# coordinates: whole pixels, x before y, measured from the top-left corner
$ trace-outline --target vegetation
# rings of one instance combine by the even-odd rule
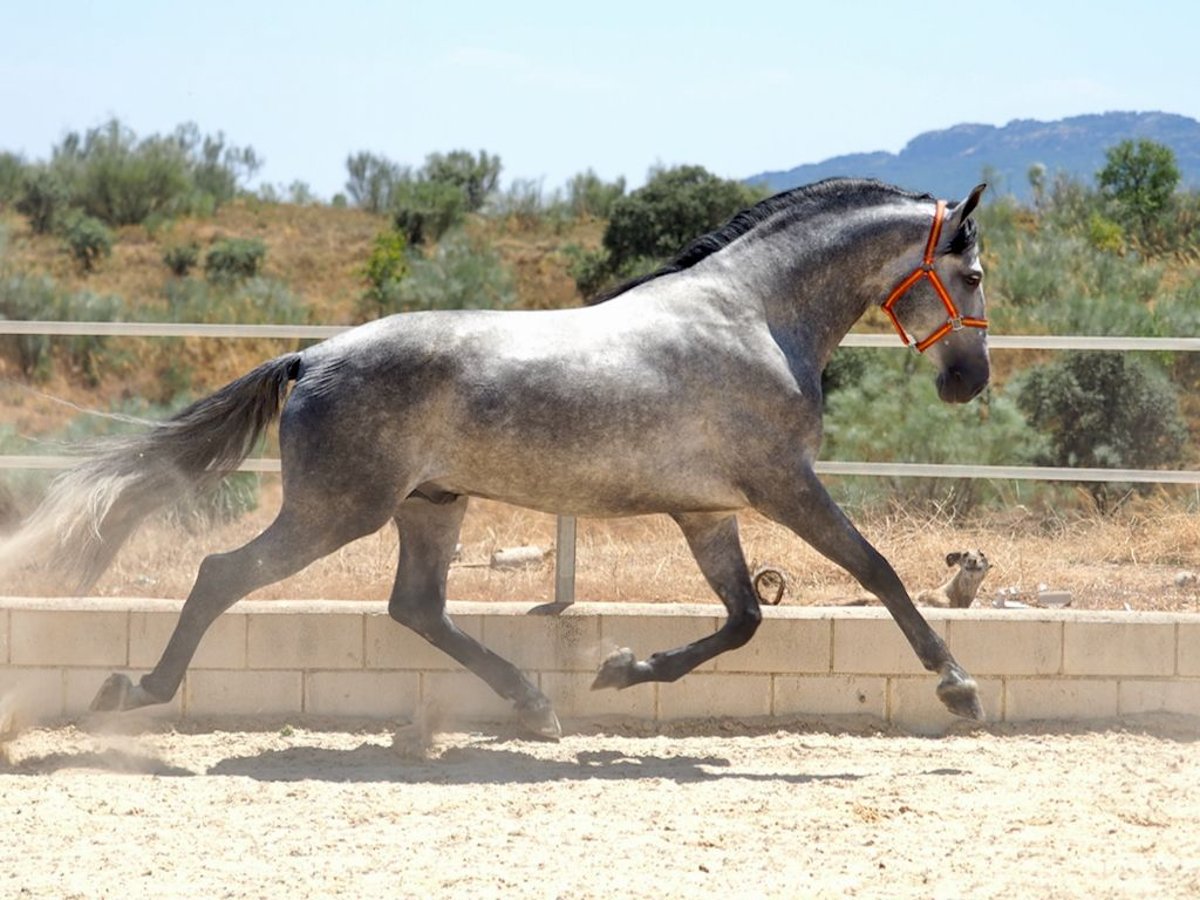
[[[761,195],[694,165],[655,170],[636,191],[586,170],[548,194],[537,181],[500,186],[501,160],[485,151],[432,153],[415,169],[365,151],[348,157],[345,202],[319,206],[305,185],[245,192],[258,157],[185,125],[171,135],[139,138],[115,121],[86,133],[68,135],[44,162],[0,152],[0,316],[13,319],[166,320],[185,322],[357,322],[405,310],[566,306],[658,265]],[[996,353],[996,384],[980,402],[958,408],[936,402],[927,365],[907,354],[840,350],[824,375],[827,415],[826,459],[1144,467],[1195,466],[1200,405],[1200,359],[1194,354]],[[1200,334],[1200,195],[1181,190],[1164,147],[1114,145],[1093,186],[1039,166],[1030,168],[1031,203],[993,196],[979,213],[991,317],[997,332],[1164,336]],[[282,345],[276,343],[0,336],[0,365],[23,380],[51,386],[51,393],[83,394],[89,406],[134,395],[168,407],[224,382]],[[898,479],[842,482],[843,497],[870,504],[889,498],[958,515],[1009,499],[1004,487],[977,481]],[[1093,485],[1084,498],[1092,508],[1111,512],[1130,491]],[[15,434],[46,433],[54,423],[14,410]],[[1059,505],[1081,502],[1076,492],[1046,488]]]

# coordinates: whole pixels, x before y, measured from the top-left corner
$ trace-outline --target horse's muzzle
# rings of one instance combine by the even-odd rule
[[[952,403],[966,403],[973,399],[987,386],[990,376],[990,367],[986,360],[981,364],[952,364],[939,373],[936,380],[938,395],[943,402]]]

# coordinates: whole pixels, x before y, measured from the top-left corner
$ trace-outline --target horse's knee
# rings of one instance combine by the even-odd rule
[[[762,614],[760,608],[752,608],[744,611],[739,615],[730,619],[727,627],[731,643],[731,649],[743,646],[753,637],[762,621]]]

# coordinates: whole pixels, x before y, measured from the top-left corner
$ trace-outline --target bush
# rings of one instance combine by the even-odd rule
[[[167,320],[177,322],[267,324],[306,324],[309,319],[308,308],[283,283],[267,278],[253,278],[241,281],[221,280],[214,282],[188,279],[168,281],[164,289],[167,305]]]
[[[185,277],[197,264],[199,257],[199,246],[193,242],[170,246],[164,251],[162,259],[164,263],[173,274],[179,277]]]
[[[346,163],[348,178],[345,185],[349,201],[368,212],[385,213],[392,208],[396,184],[411,178],[408,170],[381,156],[363,150],[348,157]]]
[[[882,462],[893,461],[948,464],[1017,465],[1030,463],[1042,448],[1042,438],[1026,424],[1013,402],[997,391],[989,390],[978,401],[963,405],[945,404],[938,399],[930,367],[910,354],[856,349],[837,351],[841,359],[834,374],[836,389],[826,396],[824,458]],[[876,502],[885,496],[908,504],[936,508],[955,515],[965,514],[978,504],[998,497],[996,486],[979,479],[872,478],[864,482],[848,478],[847,486],[859,494],[859,501]]]
[[[20,195],[26,167],[24,160],[20,155],[5,151],[0,151],[0,208],[16,201]]]
[[[37,234],[49,234],[54,230],[60,217],[65,211],[68,205],[68,191],[59,176],[44,166],[37,166],[28,170],[23,178],[15,209],[29,219],[31,229]]]
[[[265,243],[256,239],[232,238],[219,240],[209,249],[205,259],[205,276],[210,282],[233,281],[255,277],[258,274],[266,253]]]
[[[407,243],[404,236],[396,230],[379,233],[374,240],[371,253],[364,267],[363,276],[366,283],[366,289],[360,298],[359,313],[362,319],[377,318],[395,306],[393,299],[401,281],[408,273]]]
[[[393,193],[393,216],[395,228],[404,236],[410,246],[438,242],[445,233],[463,220],[466,210],[466,197],[462,190],[454,185],[444,182],[421,180],[409,180],[396,183]]]
[[[588,218],[609,219],[617,201],[625,195],[626,184],[624,178],[620,177],[612,183],[605,183],[592,169],[575,175],[567,184],[567,204],[572,214],[578,218]]]
[[[489,196],[496,190],[502,166],[500,158],[482,150],[476,155],[466,150],[456,150],[445,154],[432,153],[427,156],[425,165],[421,173],[421,179],[427,181],[456,188],[461,192],[466,211],[477,212],[482,209]]]
[[[1057,466],[1113,468],[1158,468],[1175,464],[1181,459],[1187,434],[1175,388],[1158,369],[1138,358],[1117,353],[1075,352],[1062,355],[1057,361],[1024,372],[1017,382],[1017,402],[1030,424],[1048,437],[1048,448],[1040,454],[1039,463]],[[1128,493],[1129,487],[1097,482],[1087,486],[1099,510],[1108,511],[1118,493]]]
[[[63,231],[64,240],[70,252],[83,272],[92,272],[100,259],[110,256],[112,251],[112,235],[108,228],[99,220],[91,216],[76,212],[67,218]]]
[[[474,242],[461,232],[455,232],[440,243],[428,257],[415,257],[410,260],[408,276],[397,282],[387,298],[388,307],[381,310],[381,314],[413,310],[470,308],[475,309],[507,308],[515,303],[515,291],[511,275],[491,248],[480,242]]]

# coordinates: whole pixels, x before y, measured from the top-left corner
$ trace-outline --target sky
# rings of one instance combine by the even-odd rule
[[[1045,120],[1115,110],[1161,110],[1200,119],[1200,65],[1195,48],[1200,6],[1195,0],[1118,2],[861,2],[689,3],[613,0],[597,3],[449,0],[313,3],[297,0],[185,3],[136,0],[0,0],[0,149],[44,159],[68,131],[84,131],[115,116],[141,136],[172,131],[189,120],[239,146],[252,146],[265,163],[254,182],[284,185],[301,180],[325,200],[344,189],[346,156],[364,149],[419,168],[428,153],[462,148],[500,155],[505,185],[516,179],[537,181],[549,192],[589,167],[607,181],[623,176],[632,189],[657,165],[698,164],[723,177],[740,178],[852,152],[897,151],[919,133],[967,122],[1001,125],[1018,118]]]

